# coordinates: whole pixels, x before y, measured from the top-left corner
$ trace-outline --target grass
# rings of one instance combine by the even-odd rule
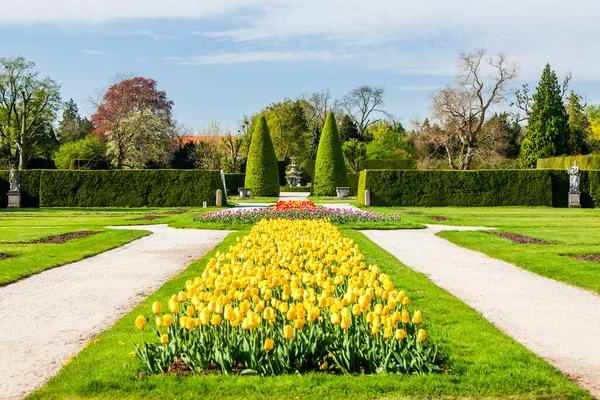
[[[107,229],[106,226],[115,225],[141,225],[151,223],[171,223],[175,224],[179,221],[191,220],[192,214],[171,215],[166,214],[170,209],[13,209],[0,211],[0,253],[15,256],[0,261],[0,286],[45,270],[80,260],[125,244],[148,234],[142,227],[137,231]],[[9,242],[27,242],[53,236],[83,230],[101,231],[101,233],[84,238],[70,240],[62,244],[9,244]],[[133,220],[146,215],[164,215],[165,218],[149,221],[139,221]]]
[[[184,377],[173,375],[146,376],[140,373],[141,363],[136,358],[128,356],[134,342],[139,343],[142,334],[134,328],[134,320],[139,313],[148,314],[153,301],[165,301],[184,286],[185,281],[200,275],[208,259],[218,251],[225,252],[245,231],[232,233],[207,256],[193,264],[162,287],[113,326],[98,336],[99,341],[78,354],[72,363],[65,367],[42,388],[28,397],[32,399],[67,399],[82,398],[105,399],[191,399],[207,397],[257,399],[269,398],[334,399],[344,398],[365,399],[383,398],[390,399],[449,398],[473,399],[478,398],[561,399],[592,399],[587,393],[559,373],[551,366],[502,333],[476,312],[448,293],[433,284],[423,275],[412,271],[360,233],[352,230],[343,230],[344,235],[356,240],[369,263],[377,263],[391,276],[396,287],[406,290],[414,306],[422,310],[431,340],[437,342],[444,360],[445,372],[421,376],[381,375],[338,376],[322,373],[273,377],[228,376],[217,374]]]
[[[557,244],[549,245],[520,244],[479,231],[468,232],[450,231],[440,232],[438,235],[460,246],[475,250],[516,265],[531,272],[600,294],[600,263],[569,258],[569,254],[600,254],[600,209],[574,209],[507,207],[497,208],[412,208],[402,211],[402,217],[409,221],[453,225],[497,227],[499,231],[510,232],[545,240]],[[425,216],[408,215],[405,211],[415,211],[430,215],[441,215],[451,219],[442,223],[433,221]],[[375,210],[382,212],[398,212],[398,209],[388,208]]]

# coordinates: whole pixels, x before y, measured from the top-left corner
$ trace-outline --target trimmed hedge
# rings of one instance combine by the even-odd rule
[[[600,170],[600,155],[596,154],[591,154],[589,155],[566,156],[560,157],[541,158],[537,160],[537,169],[567,170],[567,168],[573,166],[574,161],[577,159],[580,170]]]
[[[552,205],[554,207],[568,207],[568,195],[570,184],[570,178],[567,171],[557,170],[547,170],[551,177],[553,198]],[[596,192],[600,191],[600,185],[593,186],[590,181],[590,175],[597,176],[599,171],[581,171],[580,189],[581,193],[581,198],[580,198],[582,207],[587,208],[594,207],[595,204],[600,206],[600,201],[596,201],[592,198],[594,190]]]
[[[219,171],[181,170],[127,170],[95,171],[79,170],[75,171],[57,170],[46,170],[41,174],[40,187],[40,206],[45,207],[146,207],[202,206],[204,200],[211,206],[215,205],[215,193],[217,189],[223,189]]]
[[[271,196],[278,196],[280,187],[279,168],[276,156],[265,117],[261,116],[253,130],[246,168],[245,187],[251,189],[254,196],[264,197]]]
[[[35,208],[40,206],[40,195],[39,191],[40,185],[40,176],[43,170],[25,170],[21,172],[21,206],[25,208]],[[8,204],[9,176],[9,170],[2,170],[0,173],[0,208],[6,208]]]
[[[349,191],[349,196],[356,196],[357,194],[358,185],[359,173],[348,173],[348,181],[350,190]]]
[[[342,147],[335,118],[333,113],[329,111],[324,125],[319,143],[315,164],[315,168],[312,189],[313,194],[319,196],[336,196],[336,187],[344,187],[348,186],[348,179],[344,155],[342,151]]]
[[[359,204],[364,204],[364,196],[360,195],[366,189],[371,190],[371,206],[549,206],[553,204],[552,182],[551,175],[547,171],[527,170],[490,170],[468,171],[428,171],[406,170],[365,170],[360,173],[357,200]]]
[[[596,207],[600,207],[600,171],[596,170],[594,171],[590,171],[586,174],[588,174],[588,179],[590,187],[590,195],[592,206]]]
[[[238,188],[244,187],[245,181],[245,173],[231,173],[229,174],[225,174],[225,179],[227,190],[227,196],[235,196],[239,195]]]
[[[361,170],[366,169],[415,169],[416,167],[414,160],[404,159],[367,159],[360,162],[359,166]]]
[[[306,186],[294,187],[285,186],[281,186],[280,189],[280,193],[283,192],[310,192],[311,190],[311,188]]]

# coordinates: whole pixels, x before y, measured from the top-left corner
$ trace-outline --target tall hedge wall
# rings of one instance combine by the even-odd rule
[[[54,170],[48,170],[41,173],[40,190],[40,206],[45,207],[138,207],[201,206],[204,200],[211,206],[215,205],[216,195],[216,189],[223,189],[219,171],[179,170],[128,170],[94,171],[80,170],[76,171]]]
[[[27,208],[32,208],[39,207],[40,203],[40,196],[39,192],[40,184],[40,176],[43,170],[26,170],[21,172],[21,206]],[[0,208],[6,208],[8,204],[9,176],[9,170],[2,170],[0,173]]]
[[[600,170],[600,155],[596,154],[589,155],[567,156],[560,157],[542,158],[537,160],[537,169],[567,170],[567,168],[572,166],[575,160],[578,160],[578,165],[581,170]]]
[[[245,173],[230,173],[225,175],[225,179],[227,190],[227,196],[235,196],[239,195],[238,188],[244,187],[245,181]]]
[[[406,170],[365,170],[360,173],[357,200],[360,204],[364,204],[364,189],[371,190],[371,205],[376,206],[551,206],[553,202],[551,176],[547,171],[527,170],[489,170],[467,171],[428,171]]]

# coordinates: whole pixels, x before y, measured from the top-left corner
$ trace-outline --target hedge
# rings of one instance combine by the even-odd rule
[[[359,173],[348,173],[348,181],[350,190],[349,191],[349,195],[351,196],[355,196],[357,195],[358,181],[359,177]]]
[[[366,160],[362,160],[359,164],[360,170],[367,169],[415,169],[416,166],[413,160],[405,159],[368,159]]]
[[[596,154],[592,154],[590,155],[567,156],[559,157],[541,158],[537,160],[537,169],[568,170],[566,169],[572,166],[577,159],[580,170],[600,170],[600,155]]]
[[[312,193],[318,196],[336,196],[336,187],[344,187],[348,186],[348,179],[346,165],[338,130],[333,112],[329,112],[325,121],[318,147],[313,178]]]
[[[364,204],[364,190],[369,189],[371,193],[371,206],[551,206],[553,202],[552,181],[549,171],[527,170],[490,170],[468,171],[428,171],[406,170],[365,170],[360,173],[357,200],[359,204]]]
[[[40,206],[40,195],[39,191],[40,185],[40,176],[43,170],[26,170],[21,172],[21,207],[30,208],[35,208]],[[9,170],[2,170],[0,173],[0,208],[6,208],[8,204],[9,178]]]
[[[74,171],[56,170],[48,170],[41,173],[40,188],[40,206],[45,207],[145,207],[201,206],[204,200],[209,205],[214,207],[216,198],[215,193],[217,189],[223,189],[219,171],[181,170],[122,170],[98,171],[78,170]]]
[[[227,196],[235,196],[239,195],[238,188],[244,187],[245,181],[245,174],[241,173],[230,173],[225,175],[225,179],[227,191]]]
[[[280,193],[283,192],[310,192],[311,190],[311,188],[306,186],[294,187],[285,186],[281,186],[280,189]]]

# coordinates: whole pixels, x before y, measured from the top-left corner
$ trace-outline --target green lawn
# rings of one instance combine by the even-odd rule
[[[600,254],[600,209],[575,209],[508,207],[486,208],[408,208],[400,210],[396,208],[373,208],[374,211],[400,213],[406,221],[452,225],[497,227],[499,231],[515,233],[557,243],[552,245],[528,244],[516,244],[509,240],[493,236],[483,232],[468,232],[450,231],[440,232],[439,236],[459,245],[511,263],[537,274],[596,292],[600,295],[600,263],[592,261],[580,261],[567,256],[571,254]],[[451,219],[443,222],[432,221],[427,215],[444,216]],[[413,215],[406,213],[416,211],[426,215]]]
[[[0,211],[0,253],[15,256],[0,261],[0,286],[45,270],[79,260],[119,246],[146,235],[147,231],[112,230],[105,227],[111,225],[139,225],[153,223],[174,223],[191,220],[193,213],[189,212],[179,215],[166,214],[174,209],[16,209]],[[101,233],[83,238],[70,240],[62,244],[10,244],[17,242],[28,242],[57,235],[84,230],[100,231]],[[135,219],[147,215],[161,215],[166,217],[151,221]]]
[[[395,258],[374,244],[358,231],[344,230],[344,235],[354,238],[370,263],[377,263],[391,276],[396,287],[406,290],[414,306],[422,310],[430,339],[438,343],[445,372],[421,376],[381,375],[340,376],[318,373],[273,377],[227,376],[216,374],[186,377],[171,375],[146,376],[140,374],[141,364],[139,360],[128,355],[134,342],[139,343],[142,335],[134,327],[134,319],[141,313],[147,314],[153,301],[158,300],[164,302],[174,293],[184,287],[185,281],[200,275],[208,259],[218,251],[225,252],[244,231],[231,234],[206,257],[196,262],[160,289],[109,329],[98,336],[99,342],[85,349],[42,388],[31,395],[31,399],[90,398],[165,399],[230,398],[261,399],[265,398],[338,399],[352,398],[365,399],[383,398],[390,399],[454,398],[469,399],[489,398],[550,399],[592,399],[588,394],[559,373],[551,366],[502,333],[476,312],[431,282],[424,276],[404,266]]]

